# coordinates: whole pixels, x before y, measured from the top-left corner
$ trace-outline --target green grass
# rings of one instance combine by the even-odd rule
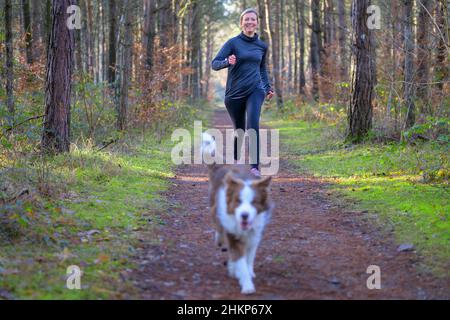
[[[389,230],[393,230],[397,243],[413,243],[424,257],[426,262],[424,266],[439,275],[449,274],[450,254],[450,192],[448,182],[449,163],[448,159],[449,145],[426,143],[414,146],[396,143],[384,145],[367,143],[354,146],[344,145],[335,125],[329,125],[321,123],[309,123],[299,120],[285,120],[266,115],[266,125],[280,130],[281,148],[280,152],[303,174],[313,175],[326,181],[336,201],[346,202],[347,206],[360,210],[367,210],[371,215],[376,214],[375,222]]]
[[[149,232],[154,225],[159,223],[157,212],[164,209],[165,203],[159,194],[168,188],[167,178],[174,176],[170,158],[170,150],[172,143],[166,139],[159,145],[149,137],[144,144],[138,144],[132,147],[128,146],[126,151],[96,152],[89,150],[77,150],[68,155],[61,155],[51,160],[48,165],[50,183],[54,189],[65,189],[66,199],[56,198],[40,199],[45,206],[41,208],[33,208],[32,204],[25,205],[29,213],[47,217],[47,223],[24,225],[25,233],[31,228],[40,238],[20,239],[3,243],[0,248],[0,288],[21,299],[87,299],[132,297],[135,293],[131,284],[121,281],[120,274],[133,266],[130,259],[135,252],[137,230],[147,229]],[[65,285],[66,270],[69,265],[78,265],[82,271],[82,290],[68,290]]]
[[[194,119],[203,120],[205,127],[212,111],[205,108],[191,108],[187,111],[189,115],[178,121],[164,123],[165,134],[148,131],[144,137],[139,133],[131,133],[117,143],[100,152],[95,151],[92,147],[75,148],[71,153],[45,159],[28,157],[23,159],[4,158],[0,164],[0,182],[0,199],[8,199],[19,190],[30,189],[30,198],[10,205],[0,206],[0,298],[33,299],[108,299],[139,298],[139,293],[131,280],[127,277],[136,266],[134,259],[143,242],[159,244],[159,239],[152,235],[152,229],[165,223],[161,215],[169,206],[162,194],[169,186],[169,178],[173,177],[175,166],[171,160],[171,150],[175,143],[170,140],[170,132],[177,126],[192,128]],[[82,290],[70,290],[66,288],[66,269],[72,265],[78,265],[83,273],[81,279]]]

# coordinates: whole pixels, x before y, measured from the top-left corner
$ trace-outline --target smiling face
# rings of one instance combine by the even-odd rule
[[[258,18],[255,12],[248,12],[241,17],[241,28],[243,31],[247,36],[253,36],[256,31],[258,24]]]

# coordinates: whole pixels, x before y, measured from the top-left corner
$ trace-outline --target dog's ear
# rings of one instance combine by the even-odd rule
[[[272,176],[267,176],[267,177],[256,180],[253,183],[254,186],[260,188],[266,189],[269,188],[272,180]]]
[[[225,180],[224,178],[225,183],[229,186],[234,186],[239,184],[243,184],[242,180],[233,176],[232,172],[228,172],[225,176]]]

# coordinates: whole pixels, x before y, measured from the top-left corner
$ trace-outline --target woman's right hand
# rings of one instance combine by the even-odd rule
[[[228,57],[228,61],[230,65],[235,65],[236,63],[236,57],[233,53],[233,55],[231,55]]]

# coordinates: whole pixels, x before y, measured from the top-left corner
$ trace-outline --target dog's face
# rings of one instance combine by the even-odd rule
[[[228,174],[225,178],[226,187],[227,213],[233,216],[238,227],[243,231],[251,229],[259,214],[268,210],[270,206],[269,197],[269,190],[271,179],[271,177],[257,180],[245,181],[239,179],[232,176],[232,174]]]

